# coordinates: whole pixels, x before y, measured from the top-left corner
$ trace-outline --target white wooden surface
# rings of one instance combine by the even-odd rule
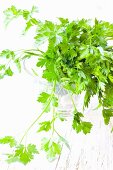
[[[88,119],[92,121],[94,125],[92,130],[90,134],[86,135],[80,134],[76,134],[72,129],[68,129],[67,127],[68,133],[68,137],[67,137],[70,142],[71,146],[71,151],[65,151],[65,147],[63,148],[63,152],[61,156],[60,157],[56,170],[103,170],[112,170],[113,168],[113,160],[112,162],[113,156],[113,135],[111,132],[112,123],[111,125],[105,126],[103,120],[101,113],[101,109],[95,110],[97,111],[92,111],[93,107],[94,109],[97,103],[97,99],[98,98],[94,97],[91,102],[89,109],[87,109],[85,114],[86,114],[88,121]],[[81,103],[81,100],[78,101]]]
[[[63,145],[62,154],[54,162],[50,163],[46,160],[45,156],[42,152],[42,154],[35,157],[35,158],[36,159],[26,166],[24,166],[18,163],[13,164],[9,166],[8,170],[20,170],[18,169],[25,170],[77,170],[112,170],[113,168],[113,135],[111,132],[112,124],[105,126],[103,120],[101,113],[101,108],[95,111],[91,110],[94,109],[97,104],[97,100],[96,95],[91,101],[89,108],[85,111],[86,119],[87,120],[91,120],[93,124],[94,125],[90,134],[84,135],[82,133],[78,134],[71,128],[71,123],[72,119],[71,116],[66,119],[69,120],[65,123],[58,126],[60,133],[64,132],[63,133],[63,134],[69,142],[71,149],[71,150],[67,149],[67,147]],[[79,109],[81,110],[80,106],[82,105],[82,100],[83,96],[81,94],[79,97],[75,97],[75,101]],[[67,104],[69,108],[69,105],[70,101],[68,97],[69,96],[64,96],[61,102],[66,101],[62,104],[66,107]],[[29,140],[31,137],[31,142],[33,142],[37,143],[36,138],[38,142],[39,138],[37,136],[33,135],[34,136],[29,136]],[[2,170],[7,170],[7,164],[5,164],[2,160],[0,164],[2,168]],[[23,120],[20,121],[23,122]],[[62,126],[62,128],[59,127]]]

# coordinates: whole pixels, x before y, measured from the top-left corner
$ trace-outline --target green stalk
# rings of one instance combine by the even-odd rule
[[[78,112],[73,98],[71,94],[69,94],[74,108],[76,112]]]
[[[29,131],[41,117],[43,115],[50,104],[52,100],[55,90],[56,85],[56,81],[54,81],[53,88],[51,95],[47,103],[47,104],[41,113],[33,122],[28,128],[25,132],[20,141],[21,144],[23,140]]]
[[[53,113],[52,126],[52,136],[53,136],[55,129],[54,123],[55,121],[55,116],[54,115],[55,111],[55,107],[53,107]]]

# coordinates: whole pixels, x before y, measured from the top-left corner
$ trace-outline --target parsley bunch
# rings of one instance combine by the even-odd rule
[[[47,91],[42,91],[36,101],[42,103],[43,107],[43,110],[31,124],[26,131],[18,143],[13,137],[9,136],[0,139],[0,144],[8,144],[13,150],[11,154],[7,154],[8,158],[7,160],[9,163],[17,161],[26,164],[34,158],[34,154],[40,153],[39,152],[34,144],[30,144],[27,146],[23,144],[25,137],[33,126],[39,121],[37,133],[44,131],[48,134],[48,138],[43,138],[41,144],[40,150],[45,151],[49,160],[54,160],[61,152],[63,142],[70,149],[69,145],[67,141],[57,130],[56,121],[60,120],[62,124],[65,120],[61,112],[59,112],[59,97],[56,91],[58,85],[68,93],[71,99],[73,106],[73,116],[72,127],[77,133],[82,132],[85,134],[90,133],[92,127],[92,123],[84,121],[84,114],[78,111],[74,102],[73,95],[78,95],[85,91],[83,110],[89,105],[90,100],[94,95],[98,95],[99,106],[97,107],[102,107],[102,112],[105,124],[109,124],[110,119],[113,115],[113,46],[110,46],[109,43],[113,38],[113,24],[105,21],[80,19],[82,20],[69,21],[68,19],[60,18],[58,20],[58,24],[50,21],[41,21],[33,16],[33,13],[38,11],[36,7],[32,7],[32,11],[24,10],[19,10],[13,6],[5,11],[6,20],[9,24],[9,21],[20,16],[24,18],[26,23],[26,26],[24,30],[24,35],[33,25],[36,29],[34,38],[35,44],[35,49],[30,49],[20,50],[20,52],[16,51],[12,51],[8,49],[4,50],[0,53],[0,79],[7,75],[8,76],[12,76],[14,72],[13,67],[15,64],[21,73],[22,63],[29,59],[33,57],[37,58],[36,67],[43,69],[42,78],[47,80],[51,84],[51,88]],[[41,51],[40,46],[47,42],[48,46],[46,51]],[[43,119],[43,116],[48,114],[49,112],[52,116],[47,120]],[[33,72],[37,75],[37,71],[33,68]],[[41,123],[40,121],[42,117],[43,121]]]

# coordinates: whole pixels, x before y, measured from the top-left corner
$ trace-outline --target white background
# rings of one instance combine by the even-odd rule
[[[0,0],[0,50],[5,49],[15,49],[32,48],[33,44],[32,34],[31,33],[24,37],[21,36],[21,32],[23,29],[22,21],[20,20],[12,22],[7,29],[4,28],[3,21],[3,15],[2,13],[4,10],[12,5],[14,5],[19,8],[27,9],[31,9],[32,5],[38,6],[39,12],[38,17],[43,19],[56,20],[56,17],[66,17],[70,19],[75,19],[79,17],[90,18],[94,18],[96,17],[100,19],[106,20],[113,21],[113,13],[112,6],[113,8],[112,0],[54,0],[22,0],[24,1],[18,0]],[[23,73],[15,75],[15,76],[1,80],[0,81],[0,137],[6,135],[10,135],[15,136],[18,140],[33,119],[39,113],[40,109],[36,101],[39,90],[38,84],[36,78],[29,75],[23,70]],[[10,165],[9,170],[48,170],[54,170],[50,164],[43,158],[44,164],[41,158],[37,157],[39,158],[29,165],[25,167],[19,164]],[[3,163],[0,155],[0,170],[7,170],[7,164]],[[35,137],[35,142],[39,139]]]

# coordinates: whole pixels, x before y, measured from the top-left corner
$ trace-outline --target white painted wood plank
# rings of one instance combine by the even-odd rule
[[[68,137],[69,140],[71,144],[71,151],[67,151],[65,147],[63,149],[62,156],[61,154],[60,159],[56,170],[113,170],[113,135],[111,132],[112,123],[109,125],[108,126],[104,125],[104,123],[103,118],[101,113],[101,109],[100,109],[93,111],[91,110],[96,106],[97,102],[97,98],[95,97],[94,97],[91,102],[89,107],[90,108],[86,110],[85,113],[87,115],[87,119],[88,119],[93,122],[94,125],[92,130],[90,134],[86,135],[80,134],[75,134],[77,133],[72,130]],[[79,102],[81,101],[80,99]]]

